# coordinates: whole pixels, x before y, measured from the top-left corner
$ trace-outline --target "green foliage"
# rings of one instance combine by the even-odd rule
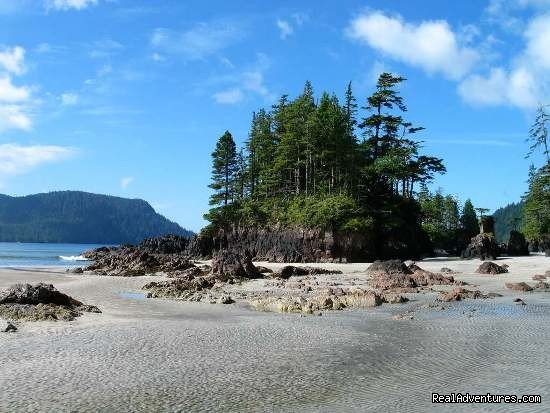
[[[74,243],[103,243],[107,244],[136,243],[145,238],[169,234],[188,236],[193,234],[175,223],[156,213],[148,203],[142,200],[121,198],[75,191],[62,191],[18,197],[0,196],[0,242],[41,242]]]
[[[355,200],[346,195],[333,195],[335,196],[317,197],[300,196],[293,199],[288,205],[286,212],[286,222],[306,227],[319,228],[347,228],[353,224],[348,221],[355,218],[357,224],[362,220],[358,217],[361,211]]]
[[[240,168],[237,155],[236,146],[231,134],[227,131],[219,138],[212,156],[213,161],[212,166],[212,183],[208,186],[215,191],[210,198],[210,205],[217,205],[221,203],[226,205],[235,198],[236,191],[235,183],[240,179],[243,186],[244,184],[244,176],[237,174],[244,173]]]
[[[537,111],[535,121],[529,132],[529,136],[527,140],[531,145],[525,158],[531,157],[537,149],[542,148],[544,154],[546,159],[546,163],[550,165],[550,154],[548,146],[548,124],[550,121],[550,115],[546,111],[547,106],[540,105]]]
[[[466,240],[470,239],[479,233],[479,225],[477,215],[474,207],[470,199],[467,199],[463,207],[462,212],[460,219],[460,222],[465,235]]]
[[[522,202],[508,204],[504,207],[497,209],[492,215],[495,221],[495,237],[498,243],[508,242],[510,231],[514,230],[519,231],[523,228],[522,220],[524,203]]]
[[[446,250],[453,250],[457,248],[457,241],[461,230],[460,215],[457,199],[450,195],[444,196],[440,189],[434,194],[429,192],[425,187],[419,194],[419,201],[422,212],[422,225],[429,237],[435,247]]]
[[[545,165],[537,171],[532,167],[530,172],[528,192],[524,198],[523,219],[523,231],[527,239],[533,241],[537,240],[539,241],[550,235],[550,165]]]
[[[434,174],[446,171],[439,158],[420,155],[420,144],[409,137],[423,130],[404,120],[400,114],[407,109],[397,87],[405,79],[386,73],[381,75],[375,91],[367,100],[367,115],[360,124],[356,119],[358,106],[349,83],[341,105],[336,95],[324,92],[316,103],[311,83],[306,82],[302,93],[292,101],[284,94],[270,112],[262,109],[253,114],[250,131],[243,152],[239,155],[228,132],[221,138],[213,154],[213,190],[212,203],[215,207],[204,217],[214,225],[219,226],[235,223],[255,225],[278,224],[365,231],[383,228],[396,228],[400,225],[411,226],[419,225],[419,210],[413,197],[415,185],[426,183],[433,179]],[[356,128],[362,129],[363,141],[358,141]],[[400,211],[404,204],[408,213]]]

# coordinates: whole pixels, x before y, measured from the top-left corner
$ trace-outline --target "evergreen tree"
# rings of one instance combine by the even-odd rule
[[[465,236],[467,240],[473,237],[479,233],[479,228],[478,219],[473,205],[470,199],[467,199],[463,207],[462,212],[460,219],[460,223],[462,227]]]
[[[547,165],[537,170],[531,165],[529,180],[529,186],[527,194],[524,198],[523,219],[523,231],[527,239],[534,241],[539,241],[549,236],[550,232],[550,166]]]
[[[237,161],[237,152],[235,143],[229,131],[226,131],[218,140],[214,151],[212,155],[213,162],[212,167],[212,183],[208,186],[215,191],[210,198],[210,205],[216,205],[223,204],[225,207],[234,197],[234,186],[235,174],[238,168]]]
[[[550,116],[546,111],[546,106],[540,105],[538,109],[535,121],[530,130],[529,137],[527,141],[532,143],[526,156],[526,158],[531,156],[538,148],[542,148],[544,154],[546,159],[546,164],[550,164],[550,155],[548,145],[548,128],[547,126],[550,121]]]

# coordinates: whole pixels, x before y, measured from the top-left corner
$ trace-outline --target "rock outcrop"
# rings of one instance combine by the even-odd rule
[[[116,248],[110,248],[104,247],[85,252],[83,256],[93,261],[93,263],[87,266],[84,270],[93,272],[101,275],[124,276],[141,276],[161,272],[167,272],[182,271],[193,267],[193,263],[189,260],[187,256],[181,253],[158,253],[148,252],[149,247],[143,248],[139,246],[123,246]]]
[[[217,251],[226,250],[238,252],[249,251],[253,259],[257,261],[284,262],[367,262],[377,258],[395,257],[404,258],[414,258],[431,253],[428,238],[421,228],[416,231],[404,231],[388,234],[383,241],[376,242],[372,234],[349,231],[344,231],[282,227],[278,226],[255,228],[234,226],[229,228],[221,228],[192,238],[186,250],[189,256],[195,259],[210,259]],[[394,239],[401,237],[408,239]]]
[[[284,266],[280,271],[270,273],[272,278],[276,278],[287,279],[293,276],[320,275],[323,274],[340,274],[343,272],[336,270],[329,270],[321,268],[311,267]]]
[[[470,244],[466,248],[461,254],[462,258],[478,258],[482,260],[490,259],[494,260],[498,257],[500,249],[492,233],[483,233],[477,235],[471,239]]]
[[[245,278],[250,279],[263,277],[253,264],[250,254],[246,251],[244,255],[237,254],[231,251],[221,250],[212,258],[212,267],[211,272],[214,277],[221,281],[225,281],[229,279],[234,279]]]
[[[76,317],[80,316],[83,312],[90,312],[101,313],[97,307],[83,304],[83,303],[67,295],[58,291],[53,285],[49,284],[40,283],[35,285],[25,284],[17,284],[0,293],[0,317],[7,319],[14,319],[31,321],[48,320],[72,320]]]
[[[366,272],[370,275],[369,285],[378,290],[385,291],[412,292],[416,292],[418,287],[427,287],[435,285],[448,285],[457,284],[453,277],[427,271],[421,268],[414,263],[408,266],[403,262],[398,260],[391,260],[387,261],[377,261],[370,265]]]
[[[476,273],[481,274],[493,275],[507,273],[508,269],[506,265],[501,266],[497,264],[490,261],[488,261],[483,263],[476,269]]]
[[[526,240],[524,235],[518,231],[512,230],[510,234],[509,240],[506,246],[506,252],[508,256],[529,256],[529,246]]]
[[[263,311],[280,312],[296,312],[308,314],[323,310],[341,310],[347,308],[366,308],[378,306],[387,301],[383,296],[373,291],[356,288],[354,289],[340,289],[336,291],[329,289],[320,295],[310,297],[304,296],[287,296],[277,297],[271,296],[255,299],[250,302],[250,305],[257,310]],[[393,298],[393,302],[404,302],[405,298],[401,297],[401,299]]]

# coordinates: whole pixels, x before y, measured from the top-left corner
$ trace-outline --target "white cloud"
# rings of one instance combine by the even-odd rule
[[[475,75],[470,76],[461,83],[458,88],[459,93],[464,100],[472,105],[485,106],[509,105],[527,109],[535,107],[538,103],[537,94],[537,86],[536,81],[532,74],[524,68],[519,67],[509,72],[501,68],[493,68],[487,76]]]
[[[488,106],[505,105],[517,107],[523,109],[532,109],[540,103],[548,101],[550,97],[550,57],[547,52],[550,48],[550,14],[535,17],[527,25],[523,34],[526,43],[523,51],[513,59],[509,68],[492,68],[487,75],[474,74],[466,78],[459,86],[459,92],[463,99],[471,104]]]
[[[347,36],[364,43],[390,57],[421,68],[430,73],[439,72],[452,79],[458,79],[464,76],[472,68],[479,58],[478,51],[464,44],[460,44],[458,37],[452,30],[448,23],[444,20],[424,21],[418,24],[406,23],[400,16],[390,17],[380,12],[376,11],[360,15],[352,20],[347,30]]]
[[[280,19],[277,19],[276,23],[279,30],[281,39],[285,39],[293,33],[293,28],[288,21]]]
[[[212,55],[230,45],[241,37],[241,31],[234,25],[227,22],[212,22],[210,23],[199,23],[192,28],[186,31],[180,32],[165,28],[158,28],[153,31],[150,41],[151,45],[155,48],[166,53],[178,54],[189,60],[200,60]]]
[[[4,131],[9,129],[13,129],[30,130],[32,123],[30,118],[23,107],[19,105],[8,105],[0,104],[0,133]]]
[[[8,76],[0,77],[0,104],[8,102],[12,103],[15,102],[22,102],[28,100],[30,97],[30,92],[28,88],[24,87],[17,87],[12,83],[12,79]]]
[[[10,48],[6,48],[2,51],[0,51],[0,69],[2,69],[9,73],[12,73],[16,75],[20,75],[25,71],[24,62],[25,51],[21,46],[17,46]]]
[[[121,188],[124,189],[128,188],[128,187],[134,180],[134,178],[132,177],[123,177],[122,179],[121,177],[120,184]]]
[[[67,158],[73,156],[76,152],[73,148],[57,146],[40,145],[28,146],[24,146],[17,144],[0,144],[0,174],[4,175],[16,175],[24,173],[42,164],[59,161]]]
[[[238,88],[232,88],[227,90],[226,90],[215,93],[213,97],[216,102],[220,104],[234,104],[242,101],[244,97],[243,92]]]
[[[217,103],[226,104],[234,104],[242,101],[248,95],[257,95],[269,99],[273,97],[265,83],[264,76],[264,72],[270,65],[269,57],[262,53],[258,53],[256,63],[247,69],[233,76],[230,76],[223,81],[231,80],[232,86],[214,94],[213,97]]]
[[[90,6],[96,5],[98,2],[98,0],[46,0],[46,8],[49,9],[61,10],[66,11],[71,9],[80,10],[84,9]]]
[[[77,104],[79,100],[79,96],[75,93],[69,92],[67,92],[62,94],[60,98],[61,100],[62,105],[67,106],[72,106]]]
[[[31,101],[31,92],[29,87],[23,86],[16,86],[13,82],[12,76],[22,75],[25,71],[24,62],[25,51],[21,46],[16,46],[11,48],[5,48],[0,54],[0,133],[8,129],[16,129],[29,130],[32,123],[28,111],[28,106]]]

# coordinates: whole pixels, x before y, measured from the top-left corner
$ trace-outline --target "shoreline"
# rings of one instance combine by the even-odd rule
[[[490,276],[473,273],[480,260],[417,261],[422,268],[433,271],[445,266],[461,271],[455,278],[477,285],[476,289],[502,293],[502,298],[446,303],[443,312],[422,306],[434,300],[437,293],[412,294],[410,303],[386,305],[360,310],[323,311],[322,317],[288,313],[259,312],[242,305],[207,304],[165,299],[139,299],[121,296],[120,292],[139,292],[142,285],[163,276],[119,277],[0,269],[0,288],[18,282],[50,282],[61,291],[101,309],[103,314],[86,314],[73,321],[23,323],[16,334],[0,334],[0,385],[3,390],[0,400],[1,411],[178,411],[240,411],[274,410],[283,412],[346,411],[399,411],[422,412],[456,411],[456,405],[431,405],[431,391],[447,394],[454,391],[501,394],[542,394],[542,405],[483,406],[483,411],[541,411],[550,408],[550,391],[544,384],[550,380],[550,360],[544,357],[543,345],[550,340],[550,294],[541,292],[524,293],[505,289],[504,281],[533,283],[530,276],[550,269],[550,257],[529,256],[508,259],[510,273]],[[368,264],[298,264],[304,266],[342,269],[345,273],[325,276],[335,282],[364,277]],[[394,320],[393,316],[414,309],[414,319]],[[528,304],[522,307],[512,301],[518,296]],[[275,269],[286,264],[257,263]]]

